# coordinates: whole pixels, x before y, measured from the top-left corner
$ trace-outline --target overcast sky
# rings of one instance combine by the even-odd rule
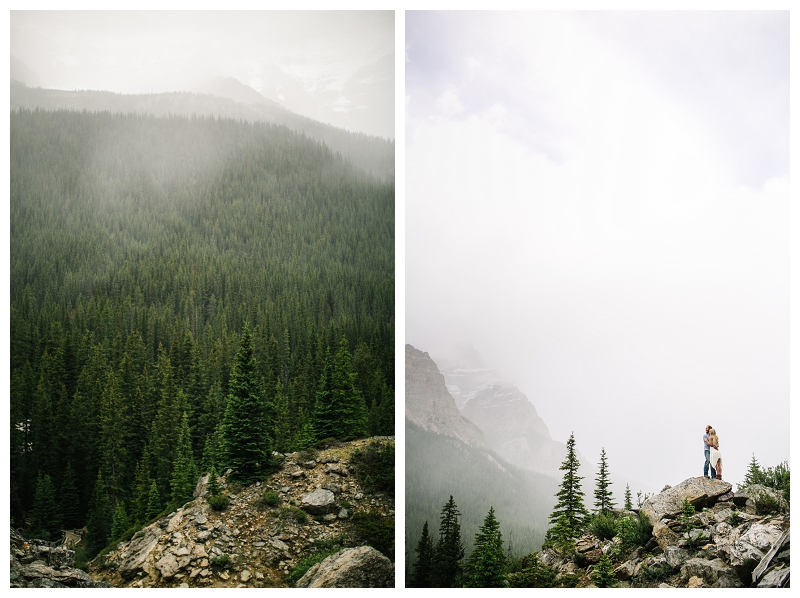
[[[342,91],[352,74],[394,53],[394,13],[390,11],[107,11],[12,11],[11,16],[11,57],[20,61],[33,73],[40,86],[53,88],[108,90],[121,93],[146,93],[184,90],[209,77],[233,77],[261,92],[269,87],[271,79],[288,75],[307,92]],[[394,133],[394,105],[382,117],[391,123],[366,132],[387,136]],[[388,93],[393,97],[395,84],[392,76]]]
[[[528,395],[556,439],[564,442],[573,431],[579,451],[594,464],[605,446],[611,470],[659,488],[702,474],[702,434],[706,423],[717,427],[726,480],[740,481],[753,452],[764,466],[789,460],[789,20],[787,12],[591,13],[406,13],[406,340],[419,349],[444,356],[452,345],[470,341],[487,362]]]

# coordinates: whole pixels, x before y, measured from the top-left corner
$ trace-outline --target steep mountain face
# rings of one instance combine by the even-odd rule
[[[452,398],[446,389],[444,378],[436,365],[427,353],[418,350],[407,343],[405,355],[406,394],[405,403],[405,411],[407,419],[418,426],[433,433],[452,436],[469,445],[487,449],[486,437],[480,429],[459,413]]]
[[[534,406],[523,393],[513,386],[495,383],[487,383],[470,392],[462,410],[463,415],[478,426],[485,434],[489,445],[509,462],[520,467],[551,475],[558,475],[559,468],[566,454],[565,445],[552,439],[544,422],[539,416]]]

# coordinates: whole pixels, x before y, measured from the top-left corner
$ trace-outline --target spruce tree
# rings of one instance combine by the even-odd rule
[[[460,586],[461,570],[461,562],[464,557],[465,551],[461,535],[459,519],[460,514],[451,494],[448,502],[442,507],[439,530],[439,538],[434,553],[434,579],[436,587],[450,588]]]
[[[145,514],[145,520],[150,521],[162,511],[162,505],[160,495],[157,484],[153,481],[149,490],[147,508]]]
[[[57,505],[55,487],[49,475],[39,472],[38,476],[33,505],[30,515],[31,520],[29,533],[30,537],[51,541],[59,539],[61,535],[62,518]]]
[[[125,532],[130,528],[131,524],[122,501],[119,501],[114,512],[111,529],[111,539],[116,540],[122,537]]]
[[[271,443],[265,418],[266,398],[258,373],[258,368],[254,353],[253,341],[248,325],[245,324],[241,339],[229,380],[229,391],[223,430],[227,454],[227,465],[234,470],[232,475],[237,481],[247,484],[263,478],[271,467]]]
[[[76,485],[76,477],[70,461],[68,461],[64,474],[61,485],[59,496],[60,511],[62,515],[64,528],[73,529],[79,527],[82,522],[80,516],[80,500],[78,491]]]
[[[102,475],[102,471],[98,469],[98,473],[92,497],[92,505],[88,515],[86,524],[88,549],[90,555],[94,556],[110,542],[113,514],[112,506],[107,493],[105,482]]]
[[[151,488],[153,481],[150,476],[149,471],[149,456],[146,449],[140,461],[137,463],[133,487],[133,497],[131,505],[131,516],[136,523],[143,524],[148,521],[147,514]]]
[[[466,587],[486,588],[491,587],[496,588],[505,587],[505,567],[506,557],[503,547],[503,542],[499,524],[494,514],[494,510],[491,506],[489,511],[485,518],[483,523],[475,537],[474,548],[466,564],[467,574]]]
[[[629,511],[633,509],[631,491],[629,485],[630,484],[626,484],[625,499],[624,508]]]
[[[426,521],[423,527],[422,534],[415,550],[417,554],[417,560],[413,567],[413,571],[411,579],[412,587],[421,588],[428,588],[433,587],[433,569],[434,549],[433,540],[428,531],[428,522]]]
[[[612,562],[606,554],[602,554],[599,561],[592,572],[591,577],[596,586],[602,588],[614,587],[618,585],[616,576],[614,574]]]
[[[759,483],[762,481],[763,475],[760,465],[753,453],[752,455],[743,481],[738,486],[739,490],[746,488],[751,485]]]
[[[606,455],[603,447],[601,450],[600,467],[598,475],[596,479],[596,487],[594,492],[595,502],[594,504],[596,512],[602,515],[605,514],[613,508],[614,502],[611,491],[609,489],[610,483],[608,473]]]
[[[174,507],[178,507],[191,500],[195,489],[198,477],[193,455],[191,433],[189,427],[189,418],[188,413],[184,411],[178,438],[178,444],[176,448],[176,456],[173,466],[173,473],[171,481],[171,502]]]
[[[584,478],[577,475],[579,464],[575,450],[574,434],[571,434],[567,444],[567,455],[560,468],[565,473],[557,495],[558,501],[549,518],[552,527],[547,533],[547,539],[554,541],[561,546],[565,546],[578,536],[584,528],[584,518],[590,515],[583,504],[583,493],[580,482]]]

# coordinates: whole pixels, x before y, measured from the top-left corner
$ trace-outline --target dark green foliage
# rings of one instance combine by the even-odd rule
[[[602,447],[598,475],[596,479],[596,487],[594,492],[595,502],[595,511],[601,514],[605,514],[613,508],[615,503],[611,491],[608,489],[611,484],[608,472],[606,454]]]
[[[640,513],[638,517],[633,515],[622,515],[616,522],[617,534],[622,541],[624,546],[628,548],[636,546],[643,546],[649,541],[652,536],[652,527],[649,523],[646,515]]]
[[[299,560],[292,571],[287,577],[287,585],[292,588],[309,569],[329,556],[339,551],[342,547],[338,545],[332,546],[317,550]]]
[[[356,374],[352,366],[352,361],[346,337],[342,337],[337,353],[332,356],[329,350],[327,351],[314,409],[314,430],[317,438],[326,438],[330,437],[346,441],[364,437],[367,432],[367,414],[363,397],[355,384]]]
[[[520,571],[509,574],[507,577],[509,587],[516,588],[546,588],[555,587],[557,573],[552,569],[540,561],[537,554],[533,553],[522,559],[522,567]]]
[[[76,487],[76,478],[70,462],[68,463],[64,473],[59,494],[59,500],[60,510],[63,520],[63,524],[66,529],[73,529],[80,526],[82,522],[80,515],[80,508],[79,503],[80,499],[78,491]]]
[[[624,509],[629,511],[633,509],[631,491],[629,485],[626,484],[626,489],[624,499]]]
[[[301,509],[294,507],[284,507],[280,509],[280,514],[279,516],[283,519],[291,519],[301,524],[305,523],[308,519],[308,514]]]
[[[483,524],[475,538],[473,551],[470,555],[465,568],[466,587],[477,587],[481,588],[496,587],[505,587],[505,571],[506,557],[503,547],[502,535],[499,523],[495,517],[493,507],[490,507]]]
[[[351,520],[354,526],[356,534],[362,543],[373,547],[394,562],[394,556],[395,545],[394,538],[395,534],[394,519],[374,510],[364,512],[357,512],[353,515]]]
[[[130,527],[131,523],[125,510],[124,505],[121,500],[115,508],[110,535],[112,540],[116,540],[121,539],[123,535],[127,532]]]
[[[171,503],[172,507],[178,507],[191,500],[197,483],[198,475],[193,456],[188,414],[184,411],[178,439],[171,483]]]
[[[92,505],[87,520],[87,546],[89,554],[94,556],[110,542],[113,517],[113,508],[108,496],[104,479],[101,471],[98,471],[97,477],[92,497]]]
[[[460,513],[451,494],[447,503],[442,507],[439,528],[439,538],[435,547],[434,558],[434,564],[435,586],[444,588],[461,587],[461,562],[466,554],[461,536],[461,529],[459,519]]]
[[[257,367],[256,380],[263,385],[267,413],[289,414],[288,423],[278,418],[265,420],[267,434],[297,449],[296,442],[310,443],[308,433],[326,351],[336,354],[339,338],[362,350],[350,381],[371,407],[392,411],[383,399],[394,397],[394,187],[352,167],[333,151],[283,127],[207,118],[162,118],[125,114],[17,110],[11,114],[10,137],[10,481],[11,515],[20,522],[32,508],[39,469],[61,484],[69,461],[78,495],[75,526],[85,525],[98,466],[102,471],[112,503],[124,500],[132,518],[144,518],[151,482],[155,480],[163,508],[171,495],[181,414],[188,413],[193,459],[206,455],[204,466],[227,467],[224,445],[213,433],[223,421],[240,331],[250,322]],[[367,140],[344,133],[358,154]]]
[[[225,491],[220,493],[208,496],[207,500],[212,509],[216,511],[223,511],[228,507],[230,503],[230,499]]]
[[[592,572],[591,577],[595,585],[601,588],[615,587],[619,584],[613,570],[613,566],[610,560],[606,554],[603,554]]]
[[[224,554],[210,558],[210,562],[212,566],[218,569],[225,569],[230,567],[234,563],[228,554]]]
[[[271,445],[266,418],[266,396],[257,372],[258,368],[254,353],[253,342],[249,327],[245,324],[239,347],[229,381],[229,392],[223,430],[227,453],[226,462],[233,470],[233,479],[242,483],[251,483],[264,477],[270,469],[271,461]]]
[[[49,475],[39,473],[34,498],[33,507],[30,514],[31,522],[28,537],[50,541],[61,539],[62,518],[58,508],[55,488]]]
[[[395,486],[395,446],[393,441],[379,441],[373,440],[362,450],[357,450],[352,453],[350,460],[355,469],[355,473],[365,486],[368,491],[379,491],[394,496]],[[366,482],[369,477],[369,483]]]
[[[592,517],[589,527],[590,532],[598,538],[602,540],[611,540],[617,533],[617,524],[612,514],[605,514],[601,512],[601,513]]]
[[[272,490],[268,490],[263,493],[262,498],[263,502],[268,506],[276,506],[280,503],[280,499],[279,495],[276,491]]]
[[[565,473],[557,495],[558,501],[549,518],[552,527],[548,532],[548,539],[561,546],[565,547],[581,534],[585,526],[584,519],[589,514],[583,503],[583,493],[580,482],[583,478],[577,475],[579,464],[576,454],[574,436],[572,433],[567,443],[567,456],[559,469]]]
[[[220,484],[219,484],[217,471],[213,466],[208,475],[208,479],[207,492],[208,496],[212,496],[220,494],[222,491]]]
[[[654,586],[665,581],[676,572],[667,562],[662,564],[651,567],[644,565],[641,570],[639,575],[639,579],[647,587]]]
[[[579,567],[584,567],[588,564],[588,560],[585,554],[577,551],[572,553],[572,559],[573,563]]]
[[[756,484],[768,487],[777,490],[788,504],[790,501],[790,470],[787,462],[781,463],[774,467],[762,468],[753,454],[744,479],[736,488],[740,491],[752,485]],[[776,505],[769,505],[768,508],[772,508]]]
[[[684,498],[682,505],[681,513],[679,518],[682,524],[685,528],[693,526],[693,519],[696,512],[695,508],[688,499],[689,498]]]
[[[434,549],[433,540],[428,531],[428,522],[426,521],[423,527],[422,534],[415,550],[417,557],[411,578],[411,587],[420,588],[428,588],[433,587],[433,583]]]
[[[149,521],[161,513],[163,507],[158,488],[154,480],[149,489],[147,507],[145,513],[145,521]]]
[[[737,510],[734,510],[728,519],[729,524],[734,527],[738,526],[743,520],[740,514]]]

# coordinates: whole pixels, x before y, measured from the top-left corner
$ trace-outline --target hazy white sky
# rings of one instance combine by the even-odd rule
[[[702,474],[702,428],[710,422],[720,435],[727,480],[740,481],[752,453],[766,466],[789,459],[789,20],[787,12],[595,13],[407,13],[406,27],[406,340],[421,350],[443,354],[451,344],[470,341],[485,359],[528,395],[556,438],[564,442],[573,430],[581,453],[595,463],[603,446],[616,473],[659,487]]]
[[[348,79],[362,68],[394,53],[394,12],[385,11],[15,11],[11,13],[11,55],[25,64],[35,75],[41,86],[68,89],[98,89],[124,93],[149,93],[183,90],[208,77],[233,77],[261,92],[277,77],[289,76],[307,92],[341,91]],[[392,121],[389,130],[393,130],[394,113],[384,115]]]

